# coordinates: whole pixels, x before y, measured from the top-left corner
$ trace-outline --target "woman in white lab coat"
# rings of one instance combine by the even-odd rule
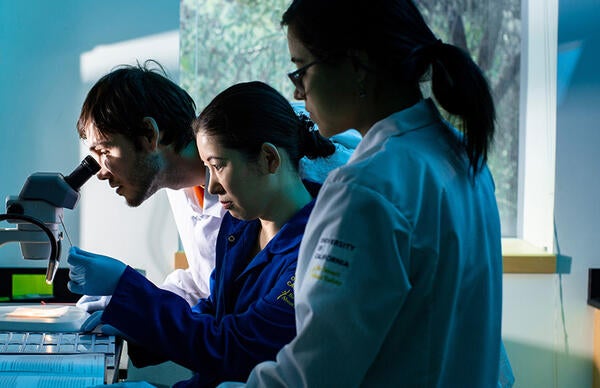
[[[297,337],[280,351],[275,362],[260,363],[252,373],[247,385],[327,387],[379,386],[400,387],[492,387],[497,384],[501,337],[502,267],[500,225],[492,177],[485,162],[494,131],[494,106],[487,82],[475,62],[459,48],[436,39],[411,0],[348,1],[294,0],[283,16],[282,24],[288,27],[289,51],[298,69],[288,75],[295,84],[295,97],[304,101],[320,132],[329,137],[348,128],[357,128],[364,137],[347,164],[329,175],[321,190],[302,242],[295,282]],[[423,97],[419,83],[429,74],[435,100]],[[461,132],[442,118],[438,106],[459,120]]]

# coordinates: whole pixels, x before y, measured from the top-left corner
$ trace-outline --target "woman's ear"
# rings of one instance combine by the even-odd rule
[[[271,143],[266,142],[261,146],[260,159],[261,165],[264,165],[266,168],[266,172],[272,174],[276,172],[281,164],[281,156],[277,148]]]
[[[353,68],[355,78],[357,95],[361,99],[367,98],[368,90],[367,80],[368,72],[371,66],[367,52],[363,50],[348,50],[348,56]]]
[[[141,143],[144,148],[151,151],[155,150],[158,146],[160,137],[160,132],[157,124],[153,117],[148,116],[143,118],[143,123],[148,130],[143,135],[139,136],[142,138]]]

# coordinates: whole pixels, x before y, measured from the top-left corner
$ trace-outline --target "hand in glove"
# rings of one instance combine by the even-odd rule
[[[101,319],[101,318],[103,311],[97,311],[93,313],[92,313],[81,326],[79,331],[85,333],[94,331],[97,327],[98,326],[102,324]]]
[[[99,332],[108,335],[112,335],[121,337],[125,339],[129,339],[126,335],[114,327],[114,326],[103,323],[101,319],[103,311],[97,311],[92,313],[82,325],[79,331],[82,332]]]
[[[96,254],[82,250],[77,247],[72,247],[69,252],[67,261],[70,269],[68,287],[71,292],[75,293],[95,296],[112,295],[122,275],[126,268],[126,264],[118,260],[105,256]]]

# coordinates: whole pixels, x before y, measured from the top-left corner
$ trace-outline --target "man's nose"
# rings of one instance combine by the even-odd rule
[[[99,171],[96,175],[99,180],[105,180],[109,178],[111,174],[110,173],[108,169],[107,170],[103,163],[100,162],[101,169]]]

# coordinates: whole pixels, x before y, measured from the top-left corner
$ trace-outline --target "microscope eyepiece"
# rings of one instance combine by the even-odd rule
[[[100,166],[92,156],[88,155],[87,157],[83,159],[79,166],[77,166],[73,172],[64,178],[67,183],[75,190],[78,191],[83,184],[92,176],[100,170]]]

